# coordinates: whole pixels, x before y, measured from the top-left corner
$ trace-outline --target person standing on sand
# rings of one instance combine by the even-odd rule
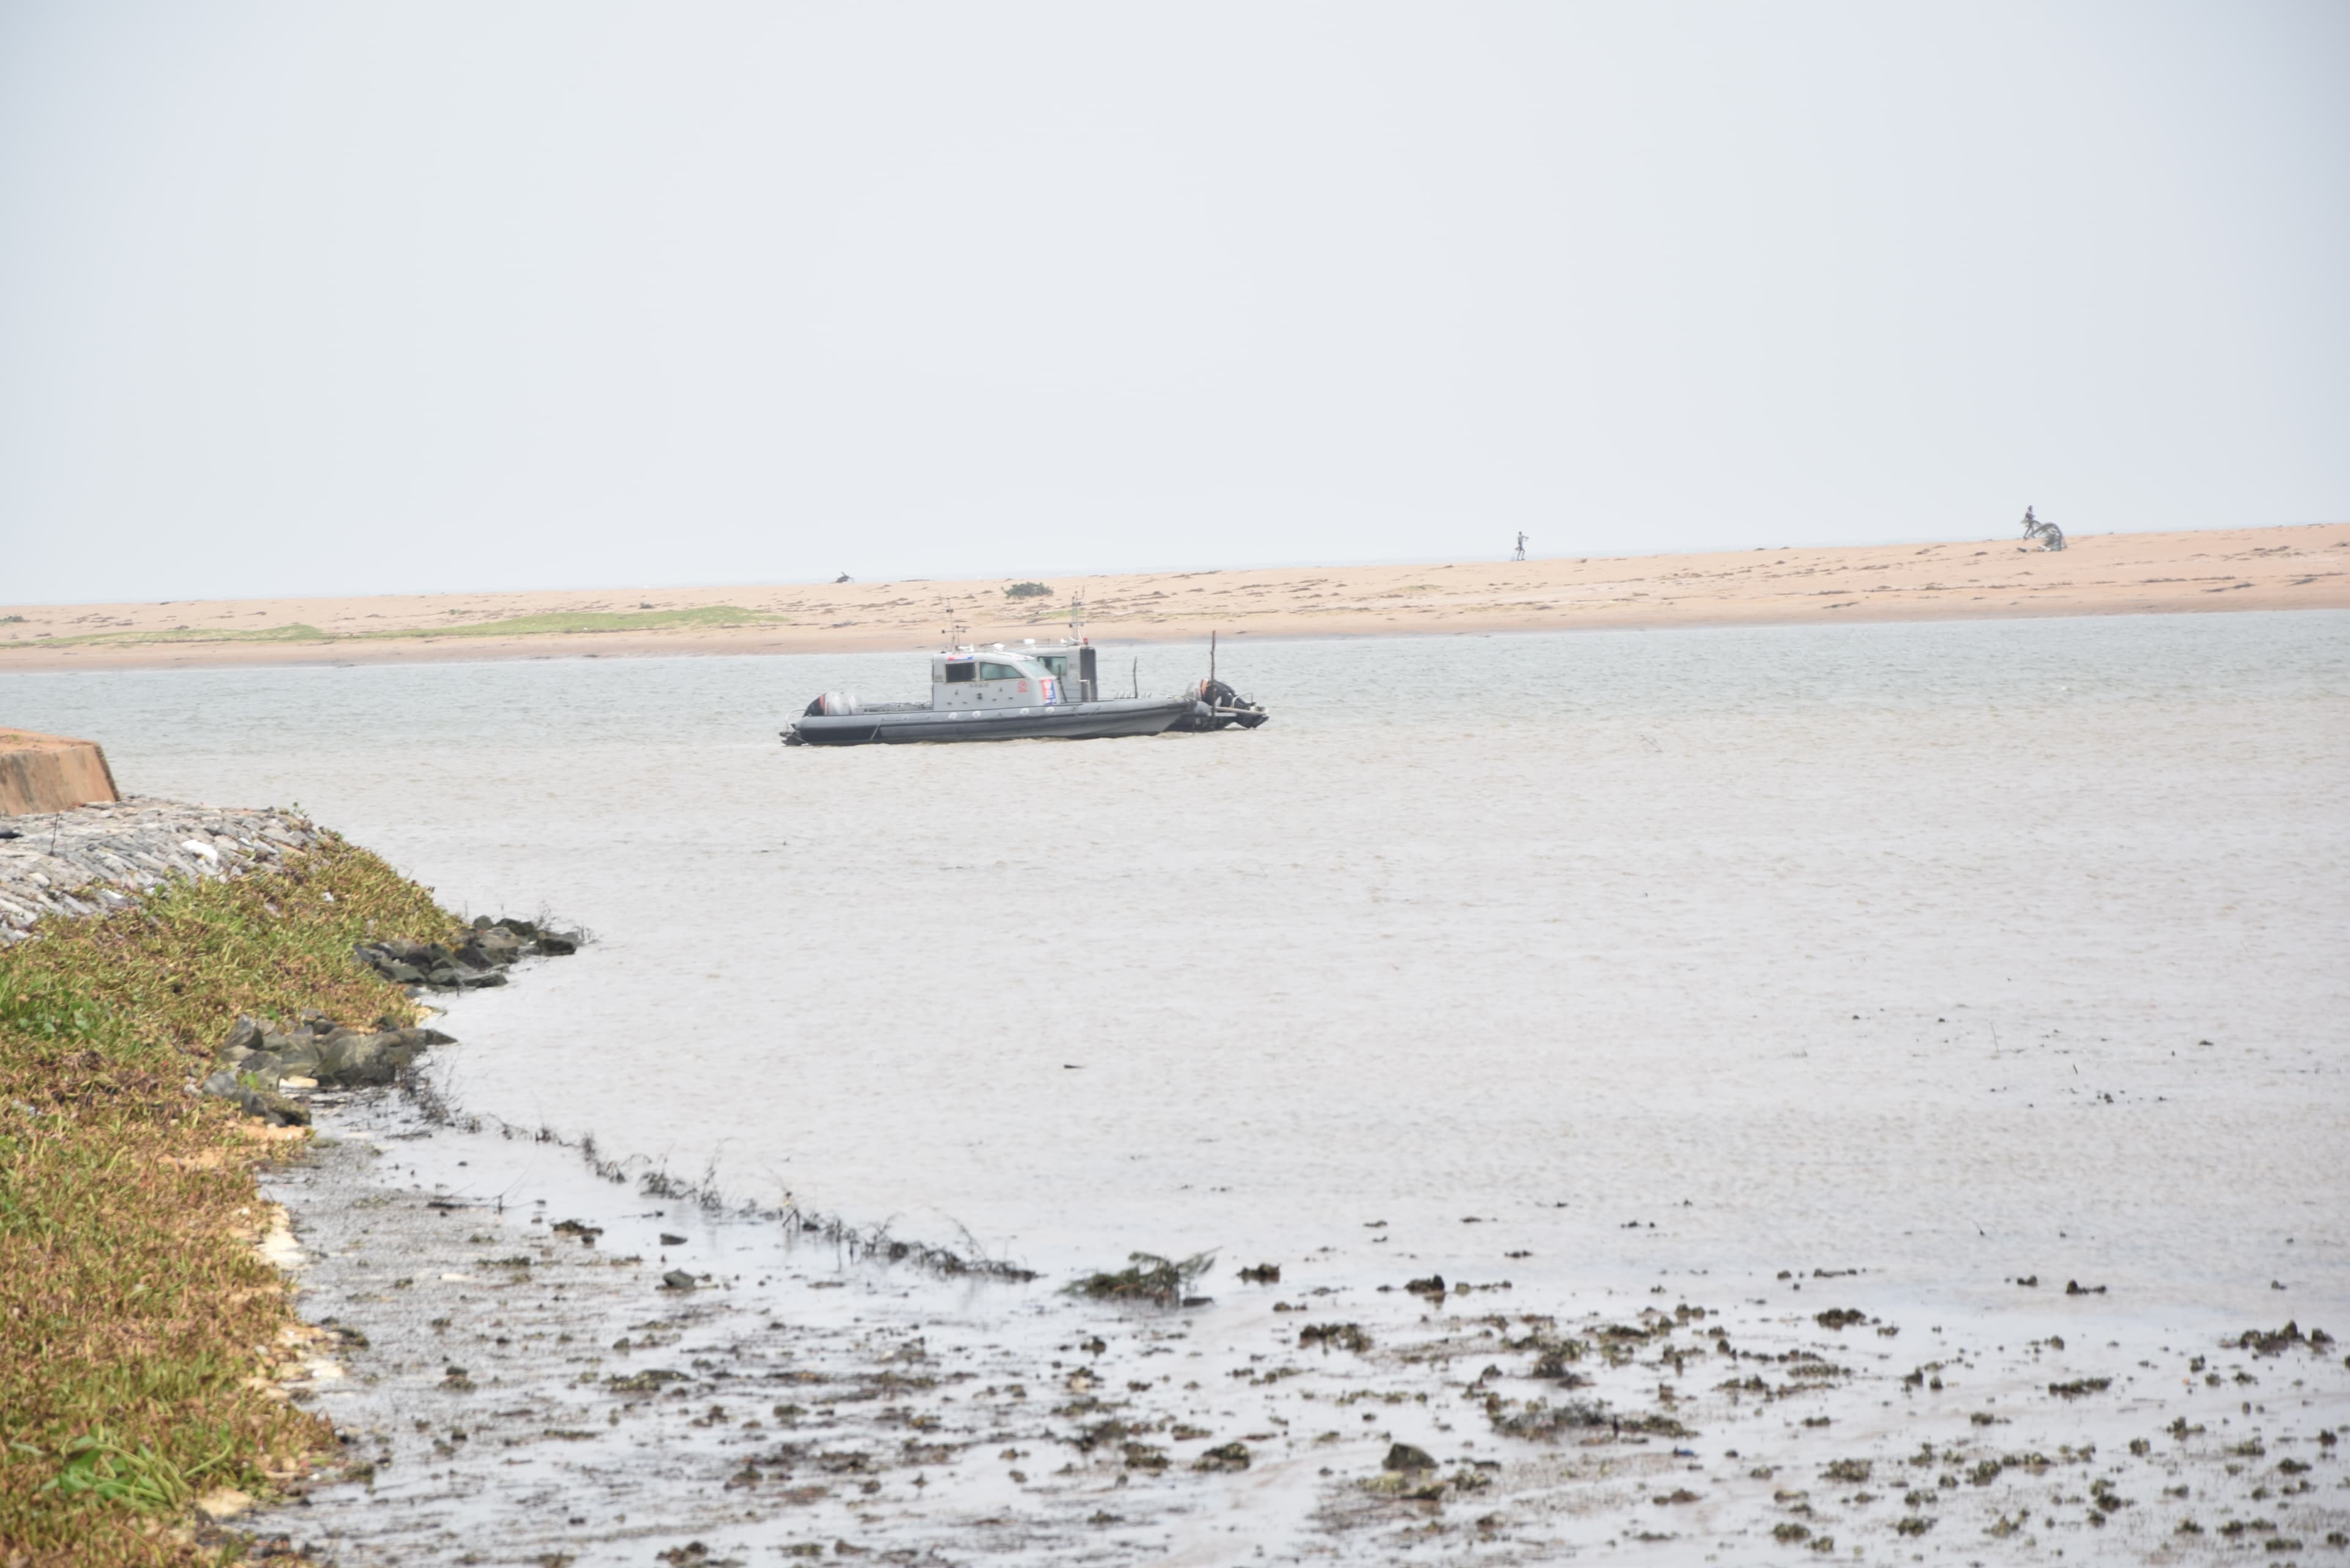
[[[1523,530],[1517,532],[1515,548],[1513,560],[1523,561],[1526,558],[1525,554],[1527,535]]]

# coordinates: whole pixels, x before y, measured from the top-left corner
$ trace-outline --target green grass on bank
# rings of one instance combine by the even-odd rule
[[[0,1563],[114,1565],[210,1562],[187,1526],[191,1501],[220,1487],[263,1494],[334,1445],[326,1424],[265,1390],[296,1322],[285,1282],[253,1250],[263,1210],[253,1174],[258,1162],[300,1144],[267,1140],[224,1103],[187,1093],[238,1012],[290,1016],[309,1006],[352,1023],[415,1018],[405,994],[351,960],[351,944],[369,936],[444,940],[457,924],[421,888],[367,852],[332,839],[281,871],[172,888],[105,919],[45,919],[40,936],[0,951]]]
[[[0,643],[0,651],[66,646],[238,643],[312,643],[607,633],[686,628],[727,628],[789,624],[784,617],[728,605],[667,610],[615,612],[555,612],[435,627],[421,627],[330,634],[304,623],[258,628],[192,628],[104,632]]]
[[[784,624],[784,618],[728,605],[681,609],[625,612],[556,612],[437,628],[401,628],[361,634],[370,639],[598,633],[680,628],[715,628]]]

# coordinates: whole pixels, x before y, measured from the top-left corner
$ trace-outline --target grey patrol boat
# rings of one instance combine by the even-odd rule
[[[931,657],[929,702],[866,702],[848,693],[818,696],[782,734],[785,746],[993,741],[1040,738],[1081,739],[1162,733],[1170,730],[1213,730],[1237,722],[1253,729],[1269,716],[1212,678],[1177,696],[1103,698],[1099,690],[1097,649],[1080,635],[1051,643],[948,647]]]

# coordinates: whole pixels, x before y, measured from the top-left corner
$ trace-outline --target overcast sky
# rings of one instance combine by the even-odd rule
[[[2003,535],[2026,505],[2080,532],[2339,520],[2350,498],[2350,4],[235,4],[0,0],[0,601],[782,580],[1499,556],[1523,528],[1540,555]]]

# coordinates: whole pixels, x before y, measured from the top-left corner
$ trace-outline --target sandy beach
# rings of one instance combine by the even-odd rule
[[[384,662],[546,657],[832,652],[931,648],[951,621],[982,642],[1058,633],[1081,597],[1089,634],[1101,642],[1186,640],[1209,632],[1271,638],[1681,627],[2350,607],[2350,522],[2284,527],[2081,536],[2054,555],[2010,539],[1656,556],[1104,575],[1049,578],[1050,596],[1011,598],[1008,580],[921,580],[679,588],[558,590],[63,606],[0,605],[0,670],[133,668],[292,662]]]

